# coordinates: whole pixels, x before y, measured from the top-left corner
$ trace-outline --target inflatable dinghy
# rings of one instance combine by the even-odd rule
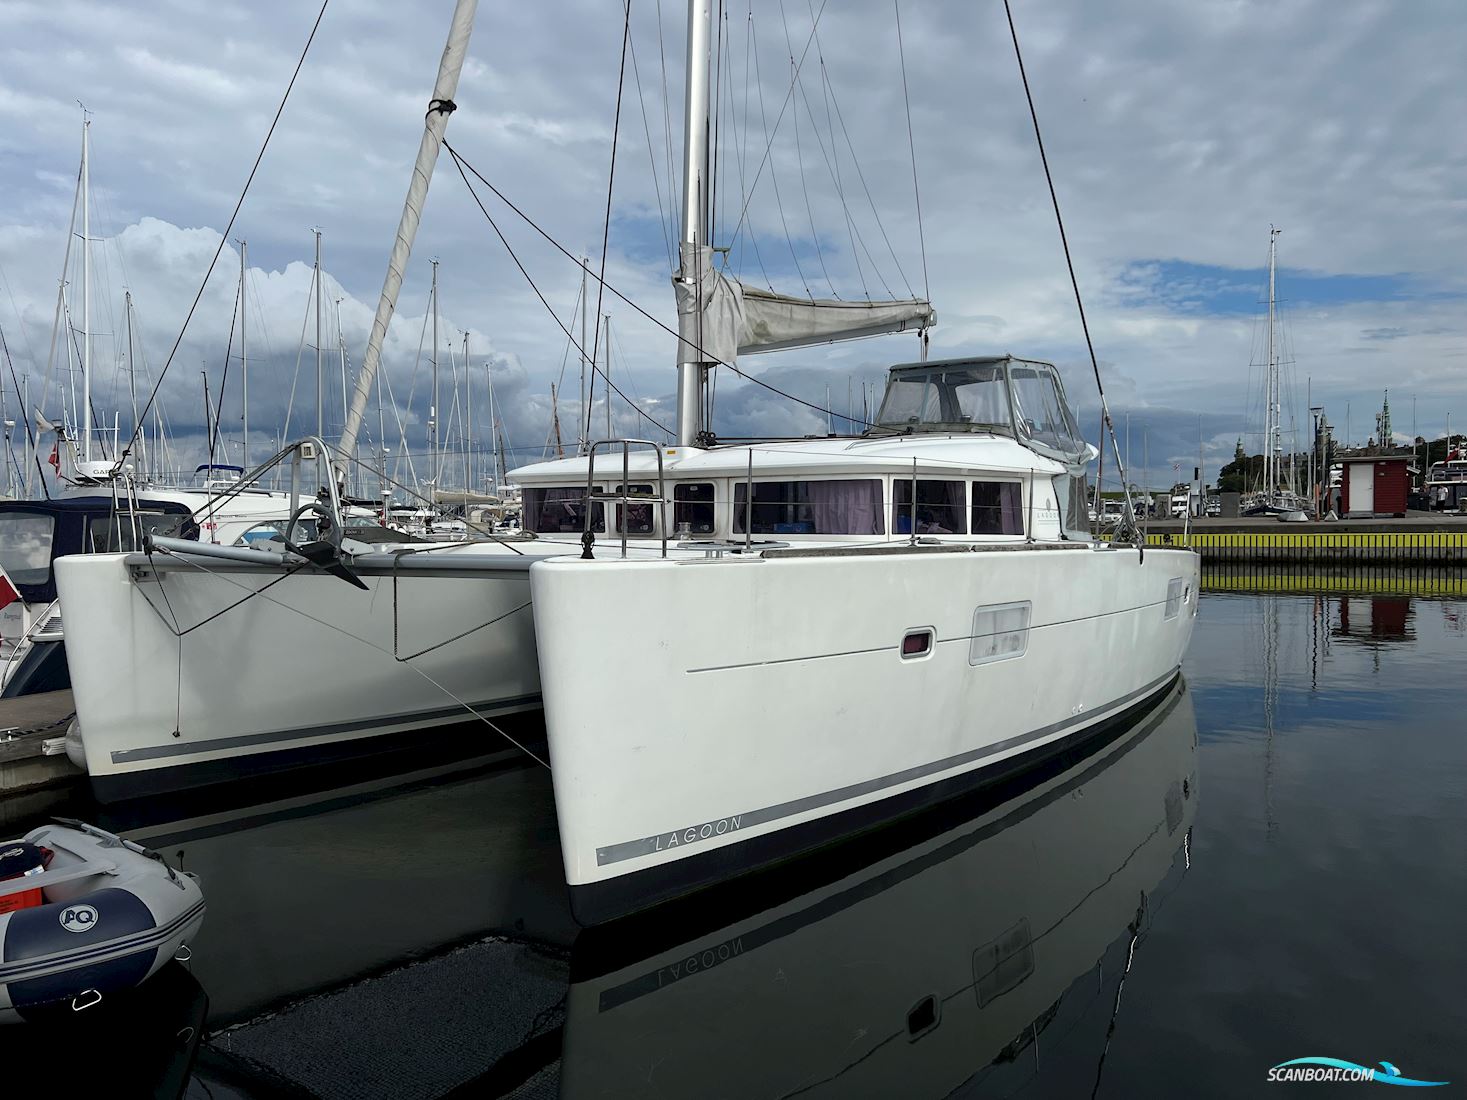
[[[172,870],[159,854],[115,835],[77,821],[59,818],[57,823],[36,829],[20,840],[0,843],[0,1025],[44,1014],[47,1007],[67,1004],[77,1012],[100,1003],[107,995],[137,986],[176,956],[182,956],[203,922],[205,903],[195,878]]]

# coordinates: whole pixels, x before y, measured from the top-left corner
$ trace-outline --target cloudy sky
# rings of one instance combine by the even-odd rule
[[[1017,0],[1015,14],[1111,406],[1158,485],[1203,449],[1211,469],[1261,424],[1262,302],[1270,223],[1277,225],[1283,339],[1298,420],[1306,418],[1306,385],[1342,433],[1364,442],[1388,385],[1397,437],[1440,434],[1450,413],[1467,429],[1467,78],[1467,7],[1456,0],[1218,0],[1197,4]],[[891,0],[741,1],[722,20],[718,242],[746,281],[826,298],[930,293],[939,315],[932,355],[1008,352],[1056,361],[1093,437],[1095,392],[1000,2],[900,2],[922,219],[919,233],[894,9]],[[40,404],[77,176],[83,102],[92,116],[93,399],[98,415],[130,425],[122,293],[136,300],[138,387],[148,390],[170,353],[316,14],[315,3],[5,1],[0,7],[0,324],[14,366]],[[328,433],[342,422],[337,320],[351,369],[360,361],[451,11],[450,0],[333,0],[230,237],[248,240],[247,316],[253,456],[315,424],[314,315],[308,317],[314,228],[324,235]],[[483,4],[447,136],[463,156],[568,250],[600,256],[623,27],[619,2]],[[580,369],[563,332],[516,267],[446,155],[440,160],[385,355],[393,403],[383,415],[388,448],[424,451],[428,367],[419,357],[432,259],[440,261],[442,344],[469,342],[476,436],[485,434],[490,373],[514,460],[539,458],[549,433],[550,384],[561,383],[563,432],[575,437]],[[668,276],[680,156],[685,10],[674,0],[632,0],[606,280],[664,323],[674,315]],[[198,460],[205,424],[202,370],[218,402],[240,261],[229,242],[160,389],[178,463]],[[843,412],[889,364],[918,357],[913,336],[747,358],[744,367],[786,390]],[[613,379],[665,423],[675,385],[673,339],[609,295]],[[718,380],[716,428],[727,435],[822,432],[825,418],[729,375]],[[579,271],[480,186],[481,198],[559,319],[573,327]],[[227,457],[239,460],[241,393],[235,360],[222,399]],[[60,392],[76,381],[60,353],[43,411],[61,418]],[[617,430],[656,433],[617,398]],[[80,279],[74,247],[67,303],[80,328]],[[448,351],[442,354],[443,404],[451,410]],[[8,416],[19,406],[6,364]]]

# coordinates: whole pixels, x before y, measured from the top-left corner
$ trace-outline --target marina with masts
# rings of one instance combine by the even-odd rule
[[[1460,872],[1441,855],[1466,825],[1452,677],[1467,638],[1467,450],[1431,401],[1418,429],[1416,385],[1450,293],[1421,273],[1369,276],[1392,251],[1354,214],[1346,227],[1317,187],[1302,208],[1280,174],[1229,175],[1238,137],[1161,141],[1150,37],[1071,10],[732,7],[723,0],[579,11],[480,11],[477,0],[435,0],[426,11],[275,13],[116,14],[103,0],[111,84],[82,79],[81,159],[34,127],[12,142],[39,198],[0,228],[0,400],[7,464],[0,518],[0,1006],[0,1050],[79,1094],[116,1096],[1067,1095],[1248,1092],[1258,1081],[1353,1080],[1439,1088],[1459,1078],[1453,993]],[[21,43],[66,27],[81,46],[27,45],[64,72],[97,44],[61,9],[7,20]],[[1185,35],[1171,35],[1177,107],[1213,79]],[[48,256],[12,279],[9,256],[46,234],[63,260],[52,307]],[[1358,868],[1389,867],[1391,888],[1360,899]],[[205,25],[230,69],[180,44]],[[1367,1023],[1379,1051],[1335,1046]],[[1359,141],[1403,140],[1362,118]],[[0,108],[49,99],[4,87]],[[1315,139],[1276,132],[1302,160]],[[1391,308],[1351,311],[1366,288]]]

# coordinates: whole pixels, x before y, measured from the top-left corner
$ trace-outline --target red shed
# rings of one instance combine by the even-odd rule
[[[1343,468],[1341,483],[1343,515],[1347,517],[1405,516],[1410,483],[1411,455],[1346,457],[1339,460]]]

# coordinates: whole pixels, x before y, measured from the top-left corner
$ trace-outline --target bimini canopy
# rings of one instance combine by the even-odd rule
[[[1051,364],[1005,357],[958,359],[899,365],[890,368],[886,391],[876,419],[878,430],[906,432],[990,432],[1010,436],[1031,449],[1072,466],[1088,462],[1094,449],[1083,440],[1057,371]]]
[[[814,300],[748,287],[716,270],[709,247],[683,244],[682,270],[674,281],[679,313],[679,334],[684,341],[707,357],[705,361],[733,364],[739,355],[785,349],[874,335],[931,328],[937,323],[931,303],[922,300],[864,301]]]

